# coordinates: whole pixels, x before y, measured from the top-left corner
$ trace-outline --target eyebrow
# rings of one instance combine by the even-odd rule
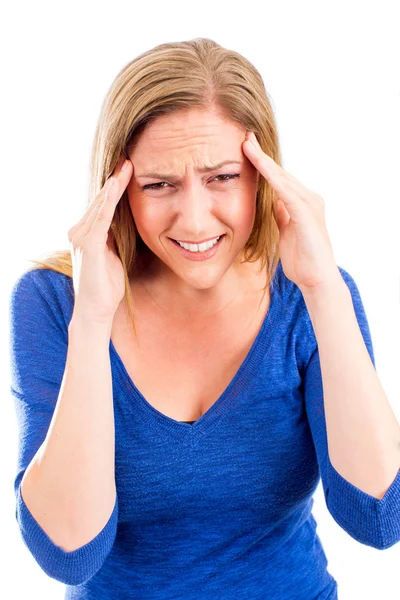
[[[234,160],[226,160],[217,164],[203,167],[196,170],[201,173],[205,173],[215,171],[228,164],[236,164],[243,165],[242,161]],[[153,172],[137,175],[135,176],[139,178],[141,177],[145,178],[166,179],[175,182],[179,181],[181,178],[172,174],[165,174]]]

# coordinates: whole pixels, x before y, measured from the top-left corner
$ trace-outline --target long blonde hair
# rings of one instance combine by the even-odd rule
[[[235,51],[224,48],[209,38],[198,38],[188,41],[163,43],[145,52],[127,64],[116,76],[103,102],[96,128],[91,155],[88,206],[94,201],[107,179],[112,173],[122,153],[128,158],[130,147],[136,143],[147,124],[159,116],[193,108],[217,106],[224,115],[255,133],[262,149],[270,155],[277,164],[281,165],[281,159],[276,122],[267,92],[260,74],[248,60]],[[267,282],[264,293],[273,278],[279,262],[278,240],[279,234],[273,211],[273,203],[276,198],[276,193],[263,177],[259,177],[254,226],[242,253],[244,262],[254,262],[261,259],[261,270],[267,266]],[[111,231],[125,274],[125,300],[133,330],[136,334],[133,310],[133,300],[128,277],[146,247],[137,231],[130,208],[126,189],[117,206],[111,225]],[[31,260],[36,265],[30,269],[45,268],[73,277],[72,258],[69,250],[53,251],[45,255],[45,260]]]

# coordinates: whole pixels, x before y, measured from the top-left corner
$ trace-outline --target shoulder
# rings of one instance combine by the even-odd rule
[[[13,313],[19,311],[23,311],[32,314],[37,313],[38,315],[43,313],[56,315],[64,324],[69,323],[72,313],[74,298],[73,282],[71,278],[59,272],[45,268],[28,269],[18,275],[12,284],[9,299],[9,310]]]

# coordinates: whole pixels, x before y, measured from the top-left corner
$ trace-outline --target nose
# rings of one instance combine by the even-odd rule
[[[213,216],[213,210],[212,195],[207,190],[202,183],[194,177],[190,177],[186,181],[180,195],[178,210],[179,216],[176,225],[176,229],[181,235],[180,240],[187,240],[199,243],[203,240],[211,238],[220,234],[221,227]]]

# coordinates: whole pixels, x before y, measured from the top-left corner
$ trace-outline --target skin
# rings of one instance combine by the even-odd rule
[[[266,282],[259,277],[257,263],[241,263],[242,252],[252,230],[255,216],[257,186],[259,173],[241,149],[247,132],[244,127],[224,117],[217,107],[206,109],[195,109],[159,117],[147,126],[129,155],[134,168],[127,190],[131,210],[140,236],[151,251],[142,275],[131,283],[142,286],[155,304],[171,316],[183,315],[189,319],[212,316],[230,306],[237,306],[254,287],[255,277],[260,281],[260,288]],[[185,258],[170,239],[199,241],[226,233],[217,254],[209,260],[196,262]],[[215,171],[202,174],[196,169],[228,160],[239,160],[241,164],[228,164]],[[178,182],[166,177],[161,179],[140,176],[151,172],[179,176]],[[216,177],[239,173],[241,178]],[[158,184],[155,189],[141,189],[148,184]]]

